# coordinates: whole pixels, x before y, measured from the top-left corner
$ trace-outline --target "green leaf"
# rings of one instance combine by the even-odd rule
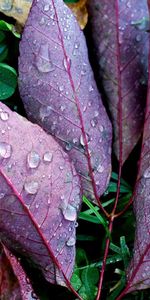
[[[76,260],[77,266],[83,265],[84,264],[85,265],[86,264],[87,266],[88,262],[88,261],[85,250],[81,248],[77,248],[76,256]]]
[[[4,41],[5,39],[5,34],[4,33],[0,31],[0,43]]]
[[[111,300],[115,300],[125,286],[126,280],[125,281],[125,276],[122,276],[121,278],[113,288],[113,291],[110,296],[106,299]]]
[[[78,292],[80,296],[81,296],[83,300],[89,300],[87,293],[86,295],[86,290],[85,286],[82,286],[80,290]]]
[[[122,255],[123,260],[125,269],[127,268],[129,261],[130,257],[130,253],[128,247],[126,243],[125,237],[123,236],[121,237],[120,238],[120,243]]]
[[[15,26],[12,24],[10,24],[4,21],[5,20],[0,20],[0,29],[5,31],[9,31],[12,32],[12,33],[15,37],[20,38],[21,35],[17,32],[16,31]]]
[[[111,242],[109,248],[110,246],[110,248],[112,251],[121,255],[121,249],[117,246]]]
[[[99,277],[99,273],[98,268],[94,267],[92,268],[87,268],[84,270],[82,271],[81,278],[83,283],[84,281],[85,287],[86,285],[91,287],[92,285],[96,285],[98,283]]]
[[[80,278],[77,274],[73,274],[71,278],[71,283],[75,290],[77,291],[81,288],[82,284],[82,282]]]
[[[82,282],[84,283],[85,291],[86,295],[88,296],[87,299],[90,300],[94,300],[95,298],[96,293],[97,291],[97,287],[95,286],[98,282],[99,278],[99,273],[98,268],[86,268],[86,269],[82,271],[81,276]]]
[[[11,67],[6,64],[2,63],[0,63],[0,100],[4,100],[10,97],[15,91],[17,84],[17,74],[14,68]]]
[[[93,223],[100,224],[100,222],[97,217],[89,215],[84,212],[81,212],[79,215],[79,219],[80,219]]]
[[[96,216],[99,221],[99,223],[103,225],[103,226],[106,231],[108,237],[111,238],[107,223],[107,222],[104,217],[103,218],[91,202],[84,196],[83,197],[83,201],[89,208],[93,210],[93,212]]]
[[[77,236],[77,240],[80,241],[93,241],[97,239],[95,237],[90,235],[78,234]]]
[[[0,46],[0,62],[2,62],[7,58],[8,54],[8,49],[6,44],[5,43],[1,43]]]

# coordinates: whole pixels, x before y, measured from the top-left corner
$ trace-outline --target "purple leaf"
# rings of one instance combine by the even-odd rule
[[[64,4],[62,0],[43,0],[41,1],[34,1],[23,35],[20,45],[19,74],[20,74],[20,91],[28,116],[32,121],[37,122],[49,133],[53,134],[58,141],[69,154],[75,165],[76,169],[82,180],[84,193],[89,197],[98,201],[100,196],[105,190],[109,181],[111,170],[111,125],[101,101],[89,62],[85,38],[69,8]]]
[[[147,99],[145,117],[143,136],[142,144],[141,153],[139,164],[139,170],[135,188],[134,195],[134,208],[136,219],[136,229],[134,245],[133,257],[127,271],[127,276],[128,282],[126,288],[118,299],[122,299],[121,296],[128,292],[131,292],[137,290],[150,288],[150,38],[149,40],[149,65],[148,69],[149,73]],[[148,2],[150,7],[149,0]]]
[[[64,285],[66,280],[70,278],[74,264],[75,252],[75,232],[77,213],[80,203],[80,182],[73,166],[70,162],[68,156],[54,139],[46,134],[39,126],[32,124],[25,119],[10,110],[0,102],[0,129],[1,133],[0,140],[0,239],[12,252],[16,252],[27,257],[33,263],[42,271],[45,277],[49,282]]]
[[[139,1],[137,0],[132,0],[120,1],[114,0],[110,1],[106,0],[88,0],[89,4],[90,23],[95,51],[98,60],[100,80],[102,80],[104,88],[106,94],[114,128],[114,149],[118,159],[122,164],[128,157],[138,140],[141,134],[143,123],[143,114],[146,97],[147,66],[148,54],[148,33],[146,32],[147,26],[148,10],[146,0]]]
[[[29,279],[27,282],[27,278],[19,262],[4,246],[0,245],[0,292],[1,300],[5,300],[6,299],[13,300],[17,299],[22,300],[30,300],[35,299],[35,297],[33,298],[34,293],[30,284]],[[36,299],[38,299],[37,296]]]

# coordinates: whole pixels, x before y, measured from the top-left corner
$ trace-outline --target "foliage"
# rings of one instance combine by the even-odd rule
[[[30,276],[30,280],[40,300],[48,300],[51,292],[55,293],[55,299],[77,299],[90,300],[99,299],[116,300],[149,299],[150,278],[149,263],[149,177],[150,172],[149,161],[149,82],[147,78],[148,52],[149,44],[148,13],[146,1],[113,1],[109,5],[107,1],[101,0],[100,5],[96,1],[88,1],[89,19],[88,27],[86,31],[90,60],[102,97],[99,94],[88,59],[86,45],[82,34],[72,19],[68,31],[72,32],[71,41],[64,38],[65,61],[56,46],[54,56],[50,55],[51,63],[65,68],[62,73],[60,68],[57,83],[52,81],[52,76],[46,71],[44,75],[35,66],[33,55],[28,43],[34,41],[36,58],[42,57],[42,64],[53,48],[53,42],[49,40],[47,49],[46,42],[43,38],[45,48],[40,53],[36,50],[41,42],[33,23],[38,21],[38,13],[36,18],[29,17],[23,38],[27,48],[24,51],[24,43],[21,47],[20,70],[20,91],[25,104],[26,114],[23,108],[18,91],[17,82],[17,68],[19,35],[11,21],[3,16],[0,25],[0,95],[1,134],[0,141],[1,177],[0,199],[1,203],[0,232],[1,239],[5,245],[1,245],[0,264],[0,270],[4,269],[7,261],[6,275],[8,288],[1,290],[4,297],[8,294],[21,292],[20,299],[35,299],[29,280],[24,281],[25,276],[22,266],[27,274],[38,267]],[[23,196],[25,179],[30,177],[38,167],[26,171],[25,163],[29,162],[28,149],[35,147],[35,140],[37,140],[36,146],[40,155],[40,169],[42,163],[41,140],[43,147],[55,143],[63,157],[56,158],[52,169],[53,175],[61,173],[61,180],[51,182],[51,199],[55,200],[55,210],[60,213],[51,215],[47,224],[37,230],[36,224],[43,218],[43,212],[47,202],[45,191],[48,187],[43,182],[42,176],[50,172],[50,165],[46,162],[44,171],[39,171],[40,184],[42,184],[42,194],[37,193],[33,202],[34,211],[28,204],[31,195]],[[63,194],[73,203],[77,198],[76,207],[79,211],[79,198],[75,190],[79,190],[78,178],[68,156],[73,160],[79,177],[82,171],[82,185],[84,192],[82,199],[82,207],[78,215],[78,224],[76,220],[76,212],[72,217],[74,221],[62,219],[64,223],[60,227],[66,253],[63,257],[57,254],[59,243],[58,235],[52,237],[52,241],[48,241],[48,249],[46,243],[42,241],[42,246],[36,248],[36,242],[39,237],[43,239],[47,236],[47,231],[53,220],[56,226],[62,223],[60,219],[63,208],[65,212],[67,206],[62,195],[62,186],[60,182],[64,182],[65,174],[69,169],[73,179],[69,180],[67,174],[67,186],[73,184],[74,197],[69,198],[67,188]],[[64,120],[78,121],[78,128],[81,124],[81,119],[74,108],[64,100],[64,90],[70,91],[66,98],[81,102],[83,120],[82,129],[68,126]],[[107,150],[110,146],[111,127],[104,108],[103,102],[108,113],[112,115],[114,139],[114,147],[112,159],[112,173],[110,167],[110,155]],[[57,142],[38,127],[31,124],[10,111],[5,104],[22,114],[41,126],[54,136]],[[13,201],[14,193],[17,199],[15,209],[20,213],[25,212],[25,216],[30,215],[28,221],[21,223],[21,228],[16,227],[21,217],[15,221]],[[53,28],[46,32],[46,28],[41,24],[39,28],[43,34],[51,32],[51,37],[55,38],[56,45],[62,44],[63,36],[61,40],[57,30]],[[31,227],[31,244],[27,243],[28,239],[22,239],[21,233],[27,222]],[[99,109],[103,111],[97,119],[96,126],[91,125],[97,99],[99,103]],[[75,149],[72,140],[73,136],[67,131],[70,127],[74,129],[80,142]],[[14,156],[9,159],[8,138],[6,133],[9,127],[9,142],[13,147],[16,160],[13,166]],[[103,161],[97,162],[96,158],[102,156],[102,150],[107,162],[103,173],[99,167]],[[34,254],[39,251],[49,251],[48,263],[52,266],[47,273],[43,252]],[[48,286],[46,281],[66,285],[73,293],[69,293],[65,288]],[[76,260],[70,286],[69,280],[72,273],[75,252],[75,233],[77,227]],[[87,69],[79,85],[78,80],[84,63],[83,54]],[[92,103],[89,113],[84,112],[86,96]],[[60,116],[54,114],[60,110],[56,105],[62,99],[61,106],[65,104]],[[39,205],[38,199],[42,201],[42,209],[37,216],[35,207]],[[104,137],[101,131],[97,133],[95,128],[98,125],[100,129],[102,124],[106,131]],[[60,265],[67,256],[68,261],[69,273],[65,269],[67,265]],[[7,249],[6,245],[20,260],[16,269],[17,261]],[[68,235],[68,224],[73,225],[73,235]],[[47,87],[47,80],[54,84],[55,91]],[[98,140],[104,138],[102,148],[98,148]],[[0,276],[0,286],[6,287],[2,276]],[[74,44],[74,33],[79,42],[78,47]],[[14,280],[13,285],[8,275],[9,269]],[[12,125],[7,127],[7,112]],[[127,110],[127,122],[121,119]],[[56,0],[56,13],[58,5],[63,5],[60,0]],[[116,26],[110,35],[105,34],[112,29],[112,24]],[[96,142],[89,144],[89,138],[95,138]],[[59,205],[64,201],[65,205],[60,212]],[[148,82],[148,93],[146,102],[145,92]],[[52,130],[53,123],[57,120],[57,127]],[[38,113],[40,109],[44,118],[39,118]],[[73,85],[78,88],[73,91],[73,98],[71,98]],[[32,159],[37,163],[37,156],[32,155]],[[28,27],[30,23],[30,19],[35,30]],[[28,226],[25,231],[26,236],[30,233]],[[117,20],[125,27],[122,31]],[[45,106],[49,106],[49,112],[45,111]],[[122,142],[130,137],[129,143]],[[60,99],[56,92],[59,87]],[[90,44],[94,44],[94,54]],[[115,43],[115,51],[110,47]],[[74,70],[72,78],[69,70]],[[50,275],[53,267],[55,275]],[[29,294],[24,296],[27,287]],[[23,206],[19,208],[20,198]],[[141,73],[135,72],[142,67]],[[64,61],[64,67],[58,60]],[[40,95],[40,107],[37,100]],[[140,120],[137,111],[142,114]],[[15,194],[19,188],[21,194]],[[12,230],[14,224],[16,235]],[[7,215],[10,209],[12,216]],[[142,140],[138,142],[142,132]],[[69,162],[62,165],[63,160]],[[128,67],[122,69],[122,64]],[[125,18],[126,24],[121,23]],[[135,52],[131,56],[132,48]],[[144,102],[147,103],[144,111]],[[61,147],[68,153],[67,156]],[[93,170],[90,169],[90,160]],[[118,110],[114,109],[114,103]],[[57,156],[54,150],[53,156]],[[133,201],[135,216],[133,213]],[[69,240],[70,246],[66,246]],[[96,65],[99,60],[100,66]],[[50,98],[55,99],[52,103]],[[124,132],[126,125],[128,129]],[[89,132],[90,127],[94,128]],[[108,111],[106,101],[109,107]],[[9,185],[11,181],[11,190]]]

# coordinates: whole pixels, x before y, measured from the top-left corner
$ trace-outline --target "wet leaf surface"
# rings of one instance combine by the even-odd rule
[[[144,113],[144,108],[146,97],[147,70],[148,52],[148,35],[147,31],[148,27],[148,12],[146,0],[140,1],[136,0],[117,1],[113,0],[111,3],[106,0],[99,1],[95,0],[89,0],[88,5],[90,24],[90,29],[92,34],[94,47],[95,47],[95,55],[97,56],[100,80],[102,80],[105,92],[108,99],[108,104],[112,119],[115,137],[114,142],[114,149],[118,159],[122,163],[126,160],[139,139],[142,130]]]
[[[62,0],[54,1],[46,1],[34,2],[27,22],[25,28],[20,46],[19,71],[19,80],[20,92],[28,117],[33,121],[41,125],[46,131],[54,136],[68,153],[75,165],[77,171],[82,180],[83,192],[89,197],[94,200],[99,200],[99,196],[104,192],[109,182],[111,170],[111,125],[100,97],[89,62],[88,57],[87,49],[84,36],[78,25],[76,20],[71,12]]]
[[[34,293],[30,284],[30,282],[23,270],[19,262],[10,252],[7,248],[2,245],[0,247],[0,294],[1,300],[8,300],[6,299],[12,300],[16,299],[21,300],[30,300],[35,299]],[[37,296],[36,299],[38,299]]]
[[[32,124],[25,119],[10,110],[0,102],[0,130],[1,134],[0,139],[0,240],[12,251],[14,251],[28,258],[30,262],[41,270],[45,277],[49,282],[64,285],[65,279],[63,277],[70,278],[74,264],[76,235],[76,219],[80,204],[80,184],[79,179],[67,155],[52,137],[48,136],[43,130],[36,125]]]

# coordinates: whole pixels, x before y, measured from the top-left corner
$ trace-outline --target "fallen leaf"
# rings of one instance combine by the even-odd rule
[[[28,258],[30,262],[39,268],[49,282],[64,285],[71,276],[74,264],[76,235],[75,237],[77,212],[78,212],[81,199],[80,194],[80,186],[79,179],[67,155],[51,136],[49,136],[38,126],[32,124],[17,114],[9,110],[4,104],[0,103],[0,129],[1,133],[0,140],[0,238],[4,245],[6,245],[11,252],[15,252]]]
[[[112,119],[114,131],[114,149],[118,159],[122,165],[125,162],[140,137],[143,126],[144,109],[146,97],[147,71],[148,49],[148,33],[146,32],[147,26],[148,11],[146,2],[145,0],[139,1],[138,0],[120,1],[94,0],[88,0],[88,5],[90,25],[89,27],[93,38],[93,44],[95,48],[95,56],[97,60],[100,78],[100,82],[102,81],[106,95],[108,99],[108,104]]]
[[[16,299],[23,300],[30,300],[35,299],[34,293],[29,280],[23,270],[19,262],[10,252],[7,248],[2,245],[0,245],[0,299],[3,300],[8,300],[6,299],[12,300]],[[38,299],[37,296],[36,299]]]
[[[34,3],[27,21],[20,45],[19,72],[19,83],[20,93],[26,109],[29,119],[41,125],[46,131],[54,136],[68,153],[71,159],[74,163],[77,171],[82,181],[83,191],[90,199],[99,201],[99,196],[105,191],[109,181],[111,172],[111,124],[108,118],[96,85],[91,67],[89,63],[87,49],[84,36],[71,12],[62,0],[52,1],[46,1],[34,2]]]
[[[19,0],[21,1],[15,0],[0,0],[0,12],[1,12],[10,17],[12,17],[16,20],[18,24],[17,23],[16,29],[17,28],[19,32],[23,29],[22,28],[17,25],[20,24],[20,25],[24,26],[26,21],[28,17],[29,12],[32,4],[32,0]],[[66,4],[69,6],[73,13],[76,17],[81,28],[82,29],[84,29],[87,23],[88,19],[88,15],[86,5],[87,0],[80,0],[74,3],[70,3],[69,1],[66,1]]]
[[[24,26],[25,23],[27,19],[32,2],[31,0],[0,0],[0,12],[1,12],[10,17],[13,17],[17,22],[23,26]]]
[[[88,0],[79,0],[78,2],[74,3],[70,3],[66,1],[66,3],[68,6],[70,8],[77,19],[78,22],[82,30],[83,29],[84,29],[88,21],[88,14],[86,5],[87,1]]]

